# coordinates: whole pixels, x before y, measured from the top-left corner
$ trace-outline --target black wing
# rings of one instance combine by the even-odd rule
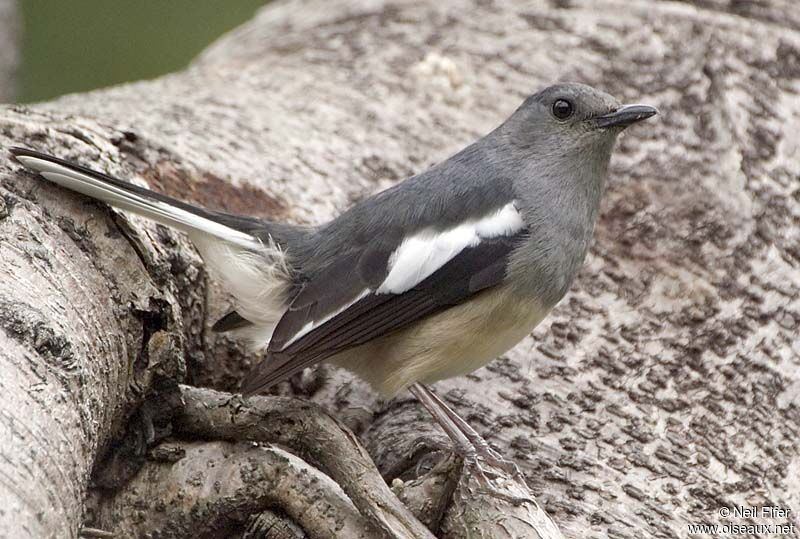
[[[269,347],[267,356],[244,385],[243,392],[246,396],[268,387],[307,367],[348,349],[401,329],[413,322],[464,302],[477,293],[500,283],[505,275],[510,254],[526,233],[522,231],[514,235],[486,239],[477,245],[463,250],[431,275],[409,290],[400,294],[369,294],[294,341],[287,341],[279,323]],[[314,304],[310,303],[296,310],[291,327],[297,327],[297,317],[313,320],[303,309],[312,309]]]

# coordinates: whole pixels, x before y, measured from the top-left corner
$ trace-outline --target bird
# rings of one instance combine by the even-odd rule
[[[327,361],[355,373],[386,399],[409,389],[451,438],[456,450],[471,461],[503,466],[509,463],[427,386],[441,380],[470,373],[503,354],[528,335],[567,293],[589,249],[616,139],[626,127],[656,115],[657,108],[640,104],[624,105],[607,93],[579,83],[559,83],[532,94],[498,127],[447,159],[355,204],[324,224],[301,226],[205,209],[38,151],[17,146],[10,150],[18,162],[52,182],[185,233],[233,299],[236,308],[213,325],[213,331],[238,333],[264,355],[242,385],[242,395],[252,396],[319,362]]]

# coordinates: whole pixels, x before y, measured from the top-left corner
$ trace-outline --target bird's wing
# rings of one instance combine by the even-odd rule
[[[251,394],[270,386],[307,367],[345,350],[398,330],[417,320],[466,301],[473,295],[503,281],[511,252],[528,232],[513,201],[480,218],[465,221],[447,230],[422,230],[405,238],[390,252],[366,249],[340,259],[323,274],[302,289],[276,327],[266,357],[243,387],[243,393]]]

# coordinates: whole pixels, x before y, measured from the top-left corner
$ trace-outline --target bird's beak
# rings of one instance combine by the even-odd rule
[[[596,128],[620,127],[624,128],[632,124],[651,117],[657,114],[658,110],[654,107],[647,105],[635,104],[625,105],[613,112],[605,115],[594,118]]]

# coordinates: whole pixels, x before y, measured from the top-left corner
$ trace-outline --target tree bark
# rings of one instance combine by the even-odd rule
[[[605,0],[475,2],[306,0],[272,3],[247,24],[214,44],[185,71],[158,79],[64,98],[36,106],[0,109],[0,147],[23,143],[209,207],[293,222],[320,223],[359,199],[440,161],[503,120],[527,94],[556,80],[579,80],[607,90],[624,100],[652,103],[662,110],[657,120],[632,128],[620,142],[590,257],[571,292],[537,330],[514,350],[472,375],[438,384],[435,389],[499,449],[522,467],[537,502],[567,537],[687,537],[690,524],[748,522],[720,516],[720,507],[773,505],[794,511],[789,517],[753,519],[768,524],[795,522],[800,506],[800,167],[796,137],[800,113],[800,17],[792,0],[766,2]],[[74,537],[118,530],[134,536],[186,537],[193,524],[151,528],[170,514],[200,517],[207,533],[243,533],[253,514],[297,524],[308,537],[323,537],[330,522],[391,535],[388,514],[409,537],[423,536],[401,504],[387,513],[370,512],[357,488],[301,450],[292,458],[271,447],[252,449],[241,440],[263,440],[251,423],[237,434],[186,426],[193,385],[232,391],[254,360],[241,345],[208,330],[230,304],[183,236],[48,185],[7,159],[0,161],[0,487],[0,537]],[[276,392],[315,401],[358,436],[383,476],[418,517],[442,512],[426,524],[437,537],[511,537],[510,523],[486,518],[517,511],[469,492],[473,485],[437,480],[458,473],[450,458],[432,467],[449,444],[408,396],[381,403],[363,384],[325,366],[281,386]],[[204,464],[279,482],[275,467],[298,479],[280,492],[295,492],[308,465],[336,479],[348,496],[329,490],[323,502],[341,513],[308,522],[302,499],[294,505],[248,481],[201,482]],[[159,485],[183,489],[189,505],[149,504]],[[236,416],[237,403],[211,393],[207,403]],[[542,512],[528,528],[555,534]]]

